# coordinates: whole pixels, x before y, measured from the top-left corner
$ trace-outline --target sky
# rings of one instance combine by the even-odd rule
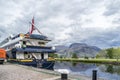
[[[48,43],[51,45],[55,45],[53,46],[60,45],[69,45],[73,43],[85,43],[89,45],[97,46],[101,48],[114,47],[114,46],[119,47],[120,45],[120,0],[0,0],[0,41],[1,41],[5,38],[11,35],[11,34],[26,33],[28,32],[30,28],[30,24],[29,23],[33,17],[34,15],[35,23],[36,27],[45,35],[52,39],[52,42]]]

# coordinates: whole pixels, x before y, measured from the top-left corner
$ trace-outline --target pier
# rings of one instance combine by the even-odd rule
[[[0,80],[62,80],[61,77],[61,73],[56,72],[51,70],[49,70],[38,68],[27,66],[17,64],[5,63],[4,65],[0,65]],[[90,77],[85,76],[81,75],[82,76],[78,75],[80,76],[74,75],[69,75],[68,73],[68,79],[66,80],[92,80],[92,76]],[[99,80],[105,80],[103,79],[96,79]]]

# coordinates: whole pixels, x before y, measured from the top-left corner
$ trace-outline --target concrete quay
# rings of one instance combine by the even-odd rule
[[[61,74],[57,72],[50,70],[43,69],[31,67],[21,65],[17,64],[11,64],[7,63],[9,64],[0,65],[0,80],[61,80]],[[79,76],[74,76],[68,75],[68,80],[92,80],[92,78],[91,77],[81,76],[83,75]],[[97,79],[100,80],[105,80],[103,79]]]

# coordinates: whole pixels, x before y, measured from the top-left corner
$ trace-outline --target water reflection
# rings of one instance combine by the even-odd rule
[[[71,62],[72,64],[72,66],[75,66],[79,63],[75,62]]]
[[[109,64],[111,65],[107,64],[109,65],[100,65],[98,66],[101,71],[104,72],[111,73],[112,74],[116,74],[120,75],[120,65],[113,65]]]
[[[54,70],[61,69],[66,69],[73,72],[74,71],[75,72],[84,71],[90,68],[96,67],[95,66],[95,64],[88,64],[80,63],[76,63],[64,62],[60,63],[62,62],[56,62],[54,68]]]
[[[113,67],[113,65],[108,65],[107,64],[106,69],[107,67],[106,72],[113,73],[114,72]]]
[[[55,71],[62,72],[63,71],[64,72],[65,71],[70,74],[79,75],[83,75],[92,76],[92,70],[96,69],[98,72],[98,77],[104,78],[106,80],[120,80],[120,66],[111,65],[103,64],[94,64],[88,63],[90,64],[86,63],[78,63],[74,62],[76,63],[70,62],[72,63],[68,62],[56,62],[54,68]]]

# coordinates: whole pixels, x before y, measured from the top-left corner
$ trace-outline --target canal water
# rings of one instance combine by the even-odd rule
[[[84,63],[80,63],[66,62],[56,62],[54,66],[54,71],[57,71],[62,73],[66,73],[74,75],[79,75],[92,76],[92,72],[93,70],[97,70],[97,76],[100,78],[102,78],[106,80],[120,80],[120,65],[116,65],[104,64],[98,64]]]

